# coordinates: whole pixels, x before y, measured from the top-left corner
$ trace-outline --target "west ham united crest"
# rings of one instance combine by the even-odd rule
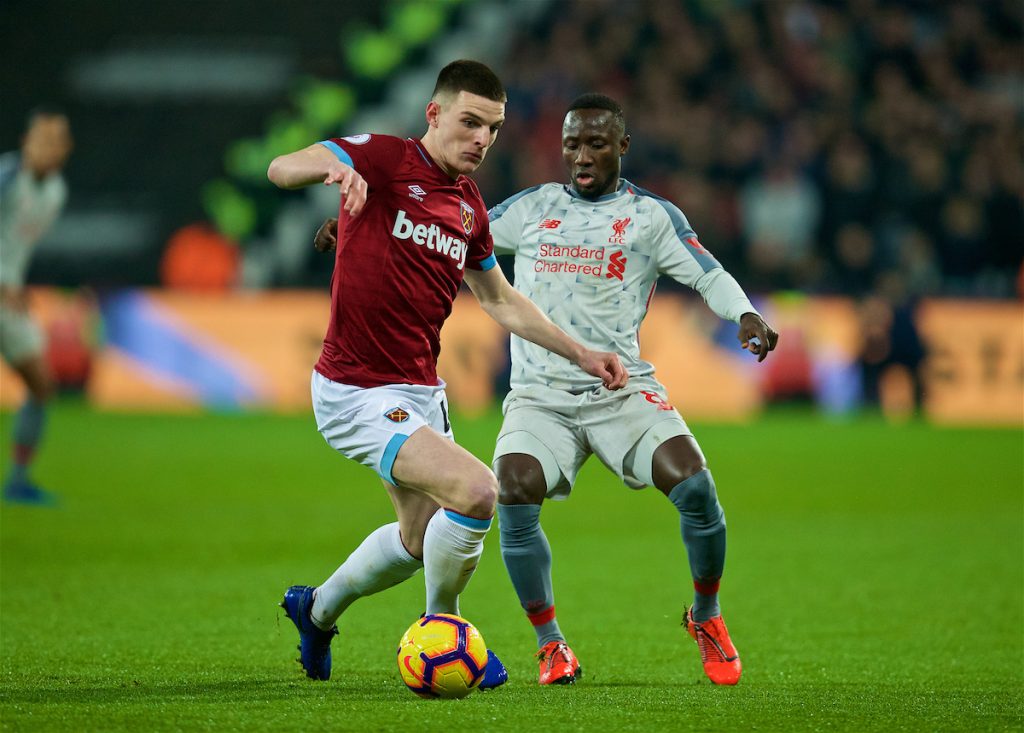
[[[410,416],[408,412],[399,407],[395,407],[384,413],[384,417],[396,423],[402,423],[408,420]]]
[[[475,221],[475,210],[464,201],[460,201],[461,215],[461,219],[464,230],[467,236],[471,234]]]

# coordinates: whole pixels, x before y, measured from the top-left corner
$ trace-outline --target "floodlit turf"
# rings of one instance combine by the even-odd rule
[[[894,427],[875,420],[828,424],[808,416],[777,414],[750,426],[696,426],[729,518],[729,556],[722,597],[727,621],[745,663],[744,678],[736,689],[715,688],[702,676],[695,647],[678,624],[690,584],[675,511],[656,491],[631,492],[596,462],[585,468],[572,501],[546,504],[543,519],[554,553],[559,620],[586,671],[575,688],[537,688],[533,634],[517,605],[493,533],[462,608],[508,665],[512,681],[497,691],[451,702],[421,701],[403,688],[394,656],[400,634],[422,610],[422,577],[352,606],[334,643],[334,676],[327,684],[307,681],[294,661],[296,634],[276,606],[286,585],[322,581],[370,530],[392,519],[390,504],[372,473],[332,454],[305,415],[126,416],[96,413],[65,403],[54,410],[37,476],[64,499],[56,510],[3,506],[0,590],[0,718],[4,731],[473,731],[1020,730],[1022,725],[1024,605],[1024,447],[1020,431],[940,429],[918,423]],[[498,425],[497,414],[455,422],[461,442],[487,460]],[[5,453],[12,416],[2,416]]]

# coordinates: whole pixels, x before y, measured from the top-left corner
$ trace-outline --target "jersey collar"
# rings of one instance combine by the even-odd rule
[[[459,174],[455,179],[451,178],[446,172],[441,169],[426,150],[420,138],[407,138],[413,142],[419,155],[427,167],[441,180],[446,183],[456,183],[463,178],[463,174]]]

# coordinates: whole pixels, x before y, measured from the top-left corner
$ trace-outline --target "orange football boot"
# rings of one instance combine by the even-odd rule
[[[741,677],[742,667],[738,652],[731,641],[726,625],[721,615],[703,622],[696,622],[692,617],[692,606],[686,610],[684,618],[688,634],[697,642],[705,673],[712,682],[719,685],[736,685]]]
[[[539,662],[539,685],[564,684],[572,684],[582,676],[582,671],[574,654],[564,641],[552,641],[547,643],[537,652],[536,656]]]

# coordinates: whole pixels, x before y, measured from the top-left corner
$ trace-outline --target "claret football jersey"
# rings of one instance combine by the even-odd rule
[[[331,292],[331,318],[316,370],[329,379],[354,386],[373,387],[388,384],[438,385],[436,364],[440,348],[440,330],[451,309],[467,268],[486,271],[496,264],[486,210],[475,183],[464,175],[453,180],[432,160],[419,140],[364,134],[321,142],[341,160],[353,167],[368,183],[368,197],[364,208],[355,218],[340,209],[338,240]]]

